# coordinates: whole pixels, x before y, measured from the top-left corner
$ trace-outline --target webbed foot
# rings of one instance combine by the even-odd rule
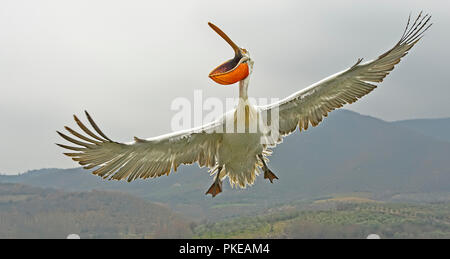
[[[271,171],[269,170],[271,169],[265,168],[264,173],[264,179],[269,179],[270,182],[273,183],[273,180],[276,179],[280,179]]]
[[[218,194],[222,192],[222,182],[219,177],[222,169],[221,165],[218,169],[214,182],[211,186],[207,191],[205,194],[207,194],[205,195],[211,194],[213,198],[214,197]]]
[[[262,154],[258,155],[258,156],[263,165],[262,170],[263,168],[264,174],[264,179],[269,179],[269,180],[272,184],[274,179],[280,179],[268,168],[263,156],[264,155],[260,155]]]
[[[222,182],[220,181],[215,181],[208,190],[205,194],[211,194],[213,198],[214,197],[221,192],[222,192]]]

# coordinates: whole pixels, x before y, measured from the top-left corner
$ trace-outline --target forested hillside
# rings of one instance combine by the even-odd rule
[[[79,234],[83,238],[178,238],[191,236],[191,230],[188,221],[165,206],[145,201],[127,194],[107,191],[97,191],[68,193],[56,190],[36,188],[17,184],[0,184],[0,238],[64,238],[71,233]]]

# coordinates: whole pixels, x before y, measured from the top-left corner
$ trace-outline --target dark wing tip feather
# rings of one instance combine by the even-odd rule
[[[378,59],[381,59],[387,56],[395,49],[400,46],[405,45],[414,45],[420,40],[426,30],[427,30],[431,27],[432,23],[426,26],[431,19],[431,15],[427,14],[423,15],[423,10],[418,15],[410,27],[410,22],[411,14],[408,18],[407,24],[403,33],[400,39],[394,47],[386,52],[379,56]]]
[[[79,133],[67,126],[64,126],[65,129],[73,135],[85,141],[89,142],[93,144],[99,144],[102,142],[99,142],[93,139],[91,139]]]
[[[102,142],[105,142],[108,141],[100,137],[95,134],[90,130],[80,121],[76,115],[74,115],[74,119],[78,126],[87,134],[93,138],[94,138]]]
[[[78,147],[74,147],[61,144],[57,143],[54,143],[58,146],[62,148],[69,149],[67,150],[79,151],[83,151],[86,149],[84,148]]]
[[[92,144],[80,141],[72,138],[58,131],[56,131],[58,135],[59,135],[66,140],[74,144],[88,148],[93,146]]]
[[[61,137],[68,141],[78,146],[69,146],[61,144],[55,143],[58,146],[69,150],[85,152],[89,149],[93,148],[101,144],[109,141],[112,142],[109,138],[104,139],[99,136],[95,134],[83,124],[79,118],[75,115],[72,115],[75,121],[82,131],[81,133],[85,132],[88,136],[81,134],[78,132],[67,126],[64,126],[65,130],[66,130],[74,136],[79,139],[75,139],[57,130],[57,134]],[[94,122],[88,113],[85,111],[87,115],[89,121],[94,128],[101,136],[106,137],[100,130]]]
[[[422,15],[424,11],[421,11],[411,26],[409,26],[410,22],[410,16],[408,19],[407,25],[403,34],[398,44],[411,44],[411,42],[413,42],[422,35],[426,31],[430,28],[432,24],[430,24],[426,27],[425,27],[431,19],[432,15],[428,14]]]
[[[111,142],[114,142],[106,136],[100,129],[94,121],[88,112],[85,109],[85,113],[87,118],[91,125],[98,134],[107,140]]]

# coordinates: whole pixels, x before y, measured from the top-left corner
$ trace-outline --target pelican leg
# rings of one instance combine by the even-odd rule
[[[221,181],[219,176],[222,169],[222,167],[219,167],[214,182],[205,194],[211,194],[213,198],[214,197],[221,192],[222,192],[222,181]]]
[[[261,154],[257,156],[259,157],[259,158],[263,164],[263,168],[262,168],[264,172],[264,179],[269,179],[269,180],[272,184],[274,179],[279,179],[267,166],[262,155]]]

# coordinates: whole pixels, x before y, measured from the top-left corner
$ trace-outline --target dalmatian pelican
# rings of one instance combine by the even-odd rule
[[[109,179],[132,181],[139,178],[145,179],[168,175],[182,164],[191,164],[197,162],[200,167],[208,166],[211,175],[216,175],[213,183],[206,193],[214,197],[222,191],[222,181],[228,177],[231,186],[243,188],[254,183],[256,176],[262,173],[271,183],[278,178],[268,167],[268,157],[271,153],[271,148],[282,142],[282,138],[298,129],[307,130],[309,126],[317,126],[330,112],[347,104],[352,103],[374,90],[393,69],[415,44],[422,38],[423,34],[432,24],[429,23],[431,16],[420,12],[414,22],[409,18],[405,29],[400,39],[392,48],[373,60],[363,63],[361,59],[347,69],[330,76],[279,101],[265,106],[252,105],[248,100],[248,88],[254,62],[247,50],[239,47],[220,29],[212,23],[207,24],[234,49],[234,57],[214,69],[208,76],[217,83],[224,85],[239,83],[239,100],[236,107],[215,121],[200,127],[146,139],[134,137],[134,141],[127,143],[120,143],[112,140],[101,131],[88,112],[84,112],[92,129],[87,128],[75,114],[74,119],[81,130],[82,134],[66,126],[65,128],[72,136],[56,131],[63,138],[73,145],[56,144],[70,152],[64,153],[86,169],[94,169],[93,174]],[[250,131],[250,125],[258,125],[255,130]],[[245,127],[240,127],[241,131],[237,131],[240,122]],[[264,117],[266,122],[261,123]],[[275,128],[277,134],[273,134]]]

